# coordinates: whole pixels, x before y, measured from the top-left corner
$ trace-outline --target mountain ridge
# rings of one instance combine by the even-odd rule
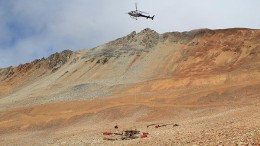
[[[0,69],[0,145],[105,145],[112,144],[109,140],[114,140],[113,145],[242,145],[259,144],[260,117],[259,113],[260,103],[260,30],[234,28],[214,30],[201,29],[185,32],[171,32],[160,34],[150,29],[144,29],[140,33],[135,32],[89,50],[81,50],[73,52],[68,50],[53,54],[48,57],[15,67]],[[135,129],[149,133],[147,138],[131,140],[121,140],[120,134],[111,136],[101,135],[106,131],[117,132],[121,130]],[[114,125],[120,127],[115,131]]]
[[[133,32],[123,37],[96,47],[92,49],[79,51],[74,52],[67,50],[51,55],[47,58],[33,61],[25,64],[0,70],[0,96],[8,99],[6,104],[1,107],[13,107],[13,100],[16,101],[14,106],[31,104],[27,100],[28,96],[36,100],[35,104],[54,102],[58,102],[66,100],[80,100],[111,96],[115,93],[121,93],[118,90],[120,85],[126,85],[125,92],[133,85],[141,83],[148,83],[143,87],[150,89],[145,92],[154,92],[149,85],[157,84],[156,80],[169,85],[164,85],[156,88],[162,90],[171,89],[203,87],[210,85],[221,85],[227,83],[232,84],[236,82],[259,80],[259,51],[260,31],[251,29],[241,28],[211,30],[209,29],[201,29],[184,32],[172,32],[160,34],[148,28],[138,33]],[[48,89],[53,87],[53,91]],[[249,76],[248,71],[251,72]]]

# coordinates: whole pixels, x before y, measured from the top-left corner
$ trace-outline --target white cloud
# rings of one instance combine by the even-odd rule
[[[148,27],[161,33],[172,31],[186,31],[188,30],[207,27],[212,29],[219,28],[239,27],[260,28],[260,0],[250,0],[246,1],[242,0],[166,0],[162,1],[154,0],[132,0],[128,1],[124,0],[66,0],[26,0],[4,1],[0,1],[0,16],[1,20],[0,27],[0,67],[6,67],[10,65],[16,65],[30,61],[34,59],[48,56],[51,53],[65,49],[70,49],[74,50],[84,48],[91,48],[101,44],[123,36],[133,31],[139,31]],[[127,12],[135,9],[134,4],[137,1],[139,10],[150,12],[151,15],[155,14],[155,20],[151,20],[141,19],[137,21],[129,18]]]

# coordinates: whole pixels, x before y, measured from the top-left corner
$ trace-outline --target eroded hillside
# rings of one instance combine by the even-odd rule
[[[203,29],[186,32],[173,32],[160,34],[150,29],[145,29],[139,33],[133,32],[126,36],[89,50],[82,50],[74,52],[67,50],[60,53],[56,53],[45,59],[36,60],[30,63],[4,69],[0,69],[0,145],[118,145],[215,145],[233,145],[244,144],[259,145],[260,138],[259,133],[260,127],[259,123],[260,83],[260,30],[238,28],[234,29],[211,30]],[[104,140],[101,134],[104,131],[111,130],[115,123],[119,124],[120,128],[127,129],[137,128],[150,133],[147,139],[109,142]],[[149,129],[145,127],[149,124],[171,123],[176,122],[181,126],[172,128],[166,127],[159,129]]]
[[[138,33],[133,32],[126,36],[113,41],[90,50],[84,50],[76,52],[66,51],[54,54],[45,59],[36,60],[30,63],[25,64],[0,70],[1,105],[1,109],[11,108],[16,106],[55,102],[99,98],[97,97],[120,96],[123,94],[134,94],[155,92],[154,94],[163,92],[166,93],[183,88],[193,90],[204,88],[206,89],[215,86],[239,84],[255,84],[259,85],[260,76],[259,72],[260,66],[259,54],[260,50],[260,30],[240,29],[210,30],[208,29],[195,30],[188,32],[175,32],[160,34],[150,29],[146,29]]]

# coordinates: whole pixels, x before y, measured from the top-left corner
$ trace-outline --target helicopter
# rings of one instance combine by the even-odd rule
[[[137,10],[137,3],[135,3],[135,6],[136,10],[135,11],[131,11],[127,13],[131,16],[130,17],[137,20],[138,17],[143,17],[147,19],[149,18],[153,20],[155,15],[152,16],[152,17],[146,12],[144,12]]]

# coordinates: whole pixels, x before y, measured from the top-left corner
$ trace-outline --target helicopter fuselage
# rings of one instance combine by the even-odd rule
[[[154,16],[152,17],[145,15],[137,11],[130,11],[128,14],[134,18],[137,19],[137,17],[144,17],[148,19],[149,18],[153,20]]]
[[[128,13],[130,16],[137,17],[141,17],[142,14],[135,11],[132,11]]]

